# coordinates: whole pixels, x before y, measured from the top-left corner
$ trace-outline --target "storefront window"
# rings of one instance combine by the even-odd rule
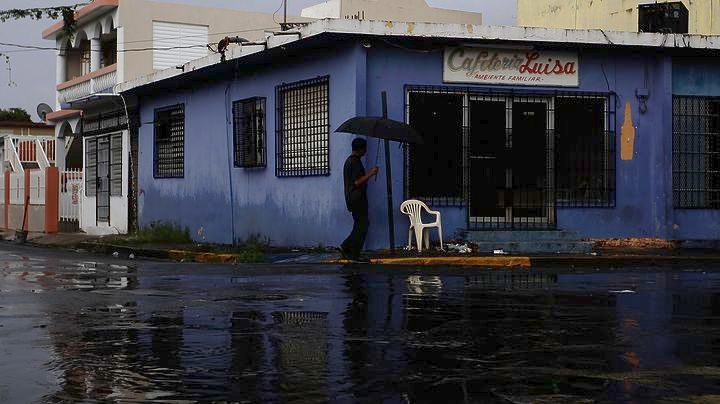
[[[555,98],[554,116],[555,120],[555,148],[556,196],[558,204],[577,207],[596,206],[612,206],[614,201],[615,175],[613,134],[608,128],[608,101],[605,97],[562,96]]]
[[[424,199],[434,204],[447,205],[461,201],[463,194],[463,98],[463,94],[451,94],[410,92],[409,97],[409,124],[421,133],[425,143],[421,145],[410,145],[408,152],[408,192],[410,197]]]
[[[674,208],[691,208],[720,209],[720,98],[702,97],[685,97],[675,96],[673,100],[673,186]]]

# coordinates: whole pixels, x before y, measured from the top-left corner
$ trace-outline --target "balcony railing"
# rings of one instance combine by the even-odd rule
[[[117,84],[117,64],[109,66],[74,79],[61,84],[57,86],[58,96],[59,103],[65,103],[80,99],[98,93],[107,91]]]

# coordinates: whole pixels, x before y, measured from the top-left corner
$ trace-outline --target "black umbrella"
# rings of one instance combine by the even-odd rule
[[[404,143],[423,144],[423,137],[412,127],[402,122],[380,117],[356,117],[348,120],[341,125],[335,132],[339,132],[360,135]]]
[[[402,122],[388,119],[387,106],[387,97],[386,92],[382,92],[382,103],[383,117],[358,117],[350,119],[341,125],[336,131],[337,132],[359,135],[380,139],[384,139],[385,157],[385,166],[387,190],[387,202],[390,250],[394,249],[395,245],[394,231],[392,178],[391,169],[389,147],[389,141],[395,141],[405,143],[423,144],[423,137],[412,127]],[[376,165],[378,158],[376,155]]]

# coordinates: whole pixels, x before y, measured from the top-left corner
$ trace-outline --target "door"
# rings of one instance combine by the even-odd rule
[[[487,228],[502,228],[510,218],[506,203],[507,177],[506,155],[507,131],[507,109],[505,100],[485,100],[470,100],[469,105],[470,120],[469,143],[469,203],[471,226]]]
[[[552,149],[550,121],[548,117],[549,101],[541,98],[525,98],[516,100],[511,97],[478,97],[469,99],[469,220],[471,229],[525,229],[548,228],[554,226],[554,203],[552,197]]]
[[[98,137],[97,144],[97,172],[96,215],[98,223],[105,223],[109,224],[110,218],[110,140],[108,136]]]
[[[540,227],[547,223],[550,218],[549,211],[551,207],[550,188],[550,146],[548,126],[548,106],[547,102],[529,101],[513,102],[512,109],[513,128],[511,162],[512,208],[513,227],[527,228]]]

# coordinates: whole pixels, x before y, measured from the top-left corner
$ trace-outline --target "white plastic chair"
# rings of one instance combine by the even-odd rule
[[[410,224],[408,235],[408,249],[412,244],[412,236],[414,231],[418,250],[420,253],[422,250],[423,240],[426,249],[429,249],[430,238],[429,233],[429,228],[437,228],[439,236],[441,250],[444,250],[443,245],[441,216],[440,212],[430,210],[426,204],[418,200],[406,200],[400,207],[401,213],[405,214],[409,216]],[[422,212],[423,208],[428,214],[435,215],[436,219],[433,223],[422,223]]]

